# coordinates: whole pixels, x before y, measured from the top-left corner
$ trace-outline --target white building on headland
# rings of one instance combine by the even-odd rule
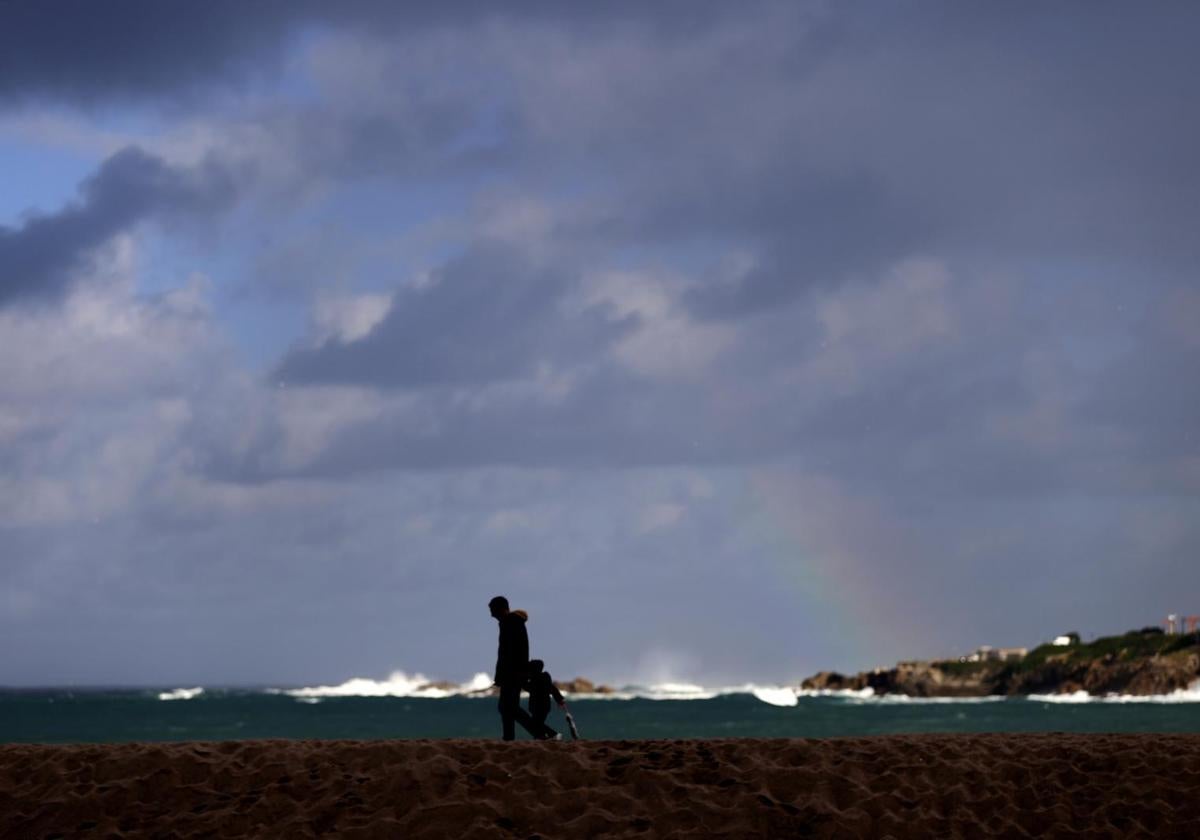
[[[1197,632],[1200,627],[1200,616],[1193,615],[1188,616],[1173,614],[1169,614],[1164,622],[1164,626],[1167,634],[1177,634]]]
[[[989,661],[1016,661],[1024,658],[1028,652],[1027,648],[1019,647],[999,648],[986,645],[979,647],[975,652],[963,658],[964,661],[972,662]]]

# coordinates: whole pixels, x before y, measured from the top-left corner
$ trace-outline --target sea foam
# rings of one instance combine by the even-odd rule
[[[870,686],[859,690],[844,689],[840,690],[823,689],[819,690],[803,689],[796,690],[799,698],[817,698],[836,699],[855,705],[870,704],[918,705],[925,704],[963,704],[1001,702],[1007,698],[1002,695],[992,695],[973,697],[922,697],[891,693],[877,694]]]
[[[614,691],[567,694],[570,700],[631,700],[678,701],[709,700],[730,695],[751,695],[761,702],[778,707],[795,707],[805,700],[820,699],[835,700],[855,705],[979,704],[1019,700],[1052,703],[1175,703],[1200,702],[1200,681],[1187,688],[1165,695],[1142,696],[1124,695],[1093,696],[1086,693],[1017,696],[993,695],[978,697],[917,697],[891,693],[879,694],[869,687],[859,690],[811,690],[791,686],[748,683],[734,686],[711,687],[689,682],[664,682],[647,685],[627,685]],[[433,699],[482,695],[492,688],[491,676],[479,672],[469,681],[459,684],[436,683],[423,674],[395,671],[385,679],[354,678],[337,685],[326,685],[289,689],[267,689],[268,693],[285,695],[309,702],[323,698],[352,697],[407,697]],[[175,689],[159,695],[160,699],[189,699],[201,693],[202,689]]]
[[[203,687],[195,687],[193,688],[178,688],[170,691],[158,693],[157,698],[162,701],[183,700],[190,700],[204,693]]]
[[[267,693],[285,695],[310,702],[315,699],[341,697],[411,697],[432,699],[483,694],[492,687],[492,678],[484,673],[478,673],[468,682],[447,687],[444,683],[437,683],[422,674],[395,671],[385,679],[354,678],[337,685],[324,685],[287,689],[267,689]],[[745,694],[752,695],[762,702],[787,708],[798,704],[798,689],[784,686],[745,684],[738,686],[711,688],[688,682],[663,682],[649,685],[630,685],[611,692],[568,693],[569,699],[608,700],[624,700],[641,699],[663,701],[709,700],[722,696]]]
[[[1066,694],[1036,694],[1027,696],[1030,701],[1065,704],[1086,703],[1104,703],[1123,704],[1146,703],[1167,704],[1200,702],[1200,679],[1191,683],[1187,689],[1178,689],[1170,693],[1161,695],[1138,695],[1118,694],[1092,695],[1085,691],[1078,691]]]
[[[570,699],[607,700],[629,700],[638,699],[660,701],[677,701],[710,700],[719,697],[735,695],[751,695],[762,702],[777,706],[788,707],[798,705],[798,690],[785,686],[747,684],[713,688],[691,683],[664,682],[647,685],[629,685],[611,692],[569,694]]]
[[[402,671],[395,671],[382,681],[368,678],[353,678],[338,685],[326,685],[293,689],[273,689],[268,693],[277,693],[299,698],[354,697],[420,697],[437,699],[485,691],[492,686],[492,678],[484,673],[477,673],[469,682],[449,687],[434,685],[432,680],[419,673],[410,675]]]

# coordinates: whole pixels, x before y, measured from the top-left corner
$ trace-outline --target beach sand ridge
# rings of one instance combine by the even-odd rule
[[[817,740],[775,739],[604,741],[549,743],[467,740],[409,741],[247,741],[93,745],[0,745],[0,838],[139,837],[557,838],[562,837],[1200,837],[1200,735],[1128,734],[1006,734],[1002,735],[919,735]]]

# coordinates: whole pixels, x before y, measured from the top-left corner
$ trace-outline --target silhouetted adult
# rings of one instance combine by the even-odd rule
[[[502,719],[503,739],[509,741],[515,738],[515,722],[519,722],[536,739],[541,733],[541,727],[535,725],[531,717],[520,705],[520,693],[526,680],[529,661],[529,646],[526,625],[527,616],[522,610],[510,611],[509,604],[505,596],[495,596],[488,604],[491,615],[499,622],[499,636],[498,655],[493,683],[500,688],[499,711]]]

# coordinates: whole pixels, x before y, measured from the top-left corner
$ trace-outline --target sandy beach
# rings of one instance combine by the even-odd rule
[[[1200,735],[925,735],[813,740],[611,741],[551,743],[476,741],[278,741],[54,746],[0,745],[0,837],[14,838],[95,837],[542,837],[977,837],[982,836],[1195,837],[1200,826]]]

